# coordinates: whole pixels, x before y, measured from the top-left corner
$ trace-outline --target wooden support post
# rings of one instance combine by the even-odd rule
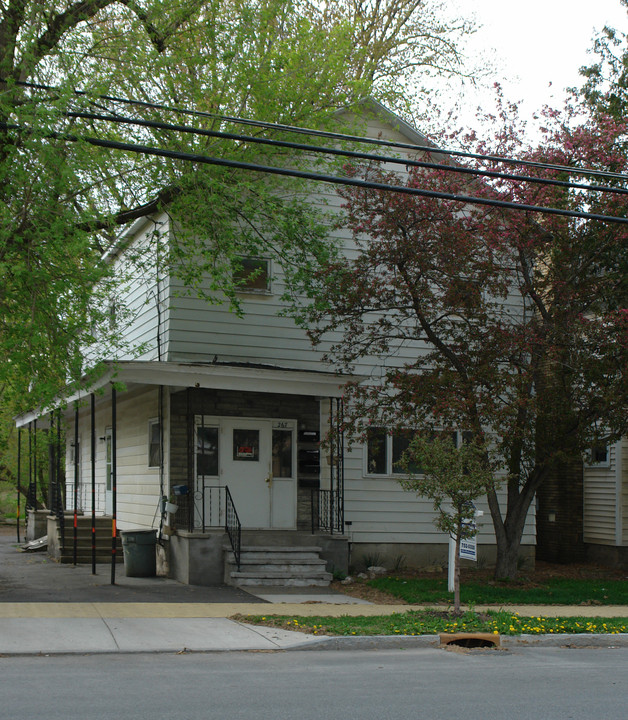
[[[18,430],[17,466],[17,521],[16,525],[17,529],[17,542],[20,543],[20,525],[21,493],[21,440],[22,430],[21,426]]]
[[[78,403],[75,403],[74,452],[74,491],[73,514],[73,564],[77,566],[78,534],[78,499],[79,477],[79,412]]]

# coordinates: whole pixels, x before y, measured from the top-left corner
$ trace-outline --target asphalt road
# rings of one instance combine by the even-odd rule
[[[0,658],[0,718],[44,717],[48,720],[102,720],[114,717],[129,720],[153,720],[157,718],[256,720],[337,720],[350,717],[362,720],[450,720],[458,717],[467,720],[592,720],[625,720],[628,703],[628,649],[599,649],[523,648],[510,651],[451,651],[431,649],[394,651],[232,653],[152,655],[112,655]]]

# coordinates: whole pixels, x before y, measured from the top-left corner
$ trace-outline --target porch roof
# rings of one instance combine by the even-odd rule
[[[266,392],[291,395],[306,395],[316,397],[341,397],[344,384],[349,380],[349,376],[340,376],[332,373],[304,371],[273,367],[243,364],[137,361],[107,362],[107,368],[95,381],[59,400],[53,407],[29,411],[15,418],[16,426],[21,427],[41,418],[46,423],[48,413],[55,407],[63,407],[84,399],[113,382],[128,386],[152,385],[183,389],[188,387],[235,390],[246,392]]]

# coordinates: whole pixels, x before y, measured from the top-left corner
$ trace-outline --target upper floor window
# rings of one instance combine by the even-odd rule
[[[240,292],[255,293],[270,293],[271,289],[270,281],[271,277],[270,259],[244,257],[240,257],[234,261],[233,280],[237,290]]]

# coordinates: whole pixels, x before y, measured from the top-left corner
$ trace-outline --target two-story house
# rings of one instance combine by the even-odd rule
[[[401,489],[392,437],[379,449],[376,465],[368,462],[368,448],[357,443],[348,448],[340,430],[344,379],[321,362],[322,349],[313,349],[304,332],[282,311],[282,267],[265,257],[244,258],[241,271],[250,273],[250,283],[241,288],[242,317],[234,315],[226,304],[208,305],[204,299],[182,291],[179,280],[148,260],[156,237],[168,242],[170,218],[166,214],[138,220],[122,236],[110,260],[123,266],[130,248],[145,255],[141,273],[135,273],[116,301],[130,319],[124,340],[137,351],[111,358],[104,373],[88,386],[66,398],[66,508],[114,518],[114,530],[156,529],[161,567],[180,582],[210,585],[225,580],[239,584],[266,582],[327,583],[330,577],[322,569],[346,571],[349,565],[402,564],[421,566],[446,563],[447,539],[434,528],[431,503]],[[377,103],[370,102],[365,135],[425,146],[427,138]],[[490,562],[495,539],[488,520],[479,533],[480,557]],[[523,539],[523,556],[534,557],[534,511],[532,507]],[[341,212],[339,200],[331,186],[325,189],[327,208]],[[38,413],[28,413],[17,420],[20,426],[31,424]],[[318,443],[329,435],[333,442],[321,450]],[[57,521],[50,519],[48,533],[52,538]],[[371,375],[373,369],[365,365],[356,372]],[[253,547],[263,548],[256,558]]]

